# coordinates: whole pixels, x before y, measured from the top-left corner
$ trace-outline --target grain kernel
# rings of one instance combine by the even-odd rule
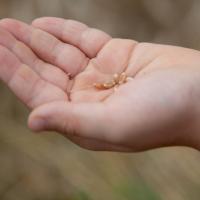
[[[95,83],[94,86],[95,88],[100,90],[105,89],[103,84],[97,83]]]
[[[109,89],[115,86],[116,85],[115,81],[111,81],[113,82],[104,83],[103,86],[105,89]]]
[[[114,80],[117,85],[119,81],[119,76],[120,78],[119,74],[114,74],[113,79]]]
[[[118,81],[119,85],[123,85],[121,84],[126,83],[127,75],[124,73],[123,73],[120,75],[119,82]]]

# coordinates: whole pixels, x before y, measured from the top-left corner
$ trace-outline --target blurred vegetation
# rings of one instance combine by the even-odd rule
[[[143,153],[136,154],[102,153],[91,152],[81,149],[68,141],[60,135],[52,133],[37,135],[32,134],[26,127],[26,122],[28,111],[1,83],[0,88],[0,97],[1,101],[0,108],[0,200],[100,200],[104,199],[117,200],[200,200],[200,172],[199,168],[200,160],[199,152],[190,149],[180,148],[161,149]],[[75,19],[86,23],[91,26],[102,29],[116,37],[130,38],[138,40],[171,44],[200,49],[200,28],[199,24],[200,16],[200,1],[196,0],[108,0],[0,0],[0,18],[9,17],[16,18],[30,23],[32,19],[42,16],[54,16]]]

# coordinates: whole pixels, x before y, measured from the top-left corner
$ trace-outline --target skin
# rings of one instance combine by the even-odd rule
[[[161,147],[179,145],[200,149],[199,135],[200,107],[199,103],[200,95],[200,51],[171,46],[137,42],[132,40],[120,39],[114,39],[102,31],[90,28],[78,21],[47,17],[36,20],[30,25],[11,19],[4,19],[0,21],[0,78],[16,95],[20,100],[26,104],[31,111],[27,125],[34,131],[56,131],[64,135],[72,141],[82,147],[90,150],[132,152],[141,151]],[[94,87],[94,83],[110,82],[113,78],[113,74],[124,72],[134,79],[118,87],[116,91],[112,88],[107,90],[99,90]]]

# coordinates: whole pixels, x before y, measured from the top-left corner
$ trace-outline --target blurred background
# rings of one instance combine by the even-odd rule
[[[1,82],[0,90],[0,200],[100,200],[104,199],[113,200],[200,200],[200,153],[194,150],[185,148],[165,148],[136,154],[102,153],[92,152],[79,148],[60,135],[53,133],[38,135],[31,133],[26,126],[28,111]],[[193,48],[200,49],[200,0],[194,0],[74,0],[0,0],[0,18],[12,17],[30,23],[34,18],[44,16],[54,16],[79,20],[93,27],[99,28],[109,33],[114,37],[131,38],[140,41],[145,41],[177,45]]]

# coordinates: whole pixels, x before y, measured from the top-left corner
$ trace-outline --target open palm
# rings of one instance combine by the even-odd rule
[[[55,130],[65,135],[74,142],[85,148],[96,150],[134,151],[147,149],[162,146],[179,144],[180,140],[184,140],[183,131],[185,124],[189,124],[192,116],[190,116],[191,106],[188,102],[190,92],[193,87],[192,77],[199,80],[197,73],[200,69],[194,64],[200,62],[199,52],[182,48],[144,43],[138,43],[132,40],[114,39],[102,31],[89,28],[85,25],[76,21],[53,18],[43,18],[33,21],[33,27],[15,20],[5,19],[0,22],[0,77],[23,102],[33,111],[29,119],[29,127],[36,131],[47,130]],[[124,72],[134,79],[116,88],[102,89],[95,88],[94,83],[103,83],[110,82],[116,73],[120,74]]]

